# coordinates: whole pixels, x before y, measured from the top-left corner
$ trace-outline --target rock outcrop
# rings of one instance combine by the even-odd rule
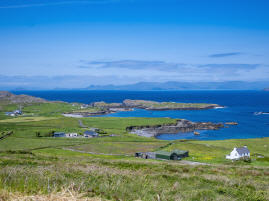
[[[182,119],[177,121],[177,123],[173,124],[160,125],[152,126],[131,126],[126,128],[127,131],[131,133],[136,134],[140,136],[150,137],[154,137],[164,133],[169,134],[175,134],[181,132],[192,132],[196,130],[216,130],[224,127],[225,126],[221,123],[203,122],[192,122],[188,120]]]
[[[94,102],[91,104],[93,107],[106,108],[119,108],[123,107],[122,103],[107,103],[103,101],[99,101],[101,102]]]

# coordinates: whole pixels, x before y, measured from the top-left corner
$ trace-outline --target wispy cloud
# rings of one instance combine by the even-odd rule
[[[118,68],[136,70],[147,70],[147,69],[163,71],[173,71],[186,66],[185,64],[181,63],[171,63],[163,61],[153,61],[133,60],[118,60],[116,61],[80,61],[81,63],[82,64],[77,67],[82,68],[101,68],[105,69],[112,68]]]
[[[201,70],[205,69],[212,70],[218,69],[227,70],[234,70],[243,69],[243,70],[259,68],[260,64],[235,64],[231,63],[217,64],[199,64],[201,65],[178,63],[174,63],[162,61],[156,61],[134,60],[128,60],[106,61],[89,61],[81,60],[79,65],[78,68],[85,69],[108,69],[113,68],[117,69],[142,70],[149,70],[166,71],[171,72],[180,70],[182,72],[193,70]]]
[[[204,64],[206,65],[201,65],[198,67],[207,68],[212,68],[212,69],[216,68],[225,70],[226,69],[254,69],[260,66],[260,64]]]
[[[218,58],[225,57],[236,56],[244,54],[241,52],[231,52],[227,53],[213,54],[209,55],[209,57],[214,58]]]
[[[84,0],[70,1],[66,0],[68,1],[58,1],[50,2],[34,3],[16,4],[12,4],[4,5],[0,3],[0,9],[4,9],[21,8],[35,7],[52,6],[64,5],[73,4],[102,4],[111,3],[119,1],[120,0]]]

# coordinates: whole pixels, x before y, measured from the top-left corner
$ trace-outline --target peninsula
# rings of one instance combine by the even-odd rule
[[[171,134],[175,134],[181,132],[192,132],[196,130],[217,130],[224,127],[225,126],[221,123],[203,122],[194,122],[187,120],[183,119],[179,119],[174,123],[160,125],[146,126],[130,126],[125,129],[132,134],[136,134],[140,136],[147,137],[155,137],[161,134],[167,133]]]

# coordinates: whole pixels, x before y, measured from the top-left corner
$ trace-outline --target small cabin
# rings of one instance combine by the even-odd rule
[[[53,135],[53,137],[66,137],[65,133],[63,132],[55,132]]]
[[[248,146],[244,146],[242,147],[236,148],[236,147],[233,149],[229,155],[226,155],[226,159],[234,160],[238,160],[242,158],[250,158],[250,152],[248,148],[246,147]]]

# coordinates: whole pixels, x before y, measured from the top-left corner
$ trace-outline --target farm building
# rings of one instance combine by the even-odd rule
[[[234,148],[230,154],[231,155],[226,155],[226,159],[235,160],[237,160],[241,158],[250,158],[250,152],[247,147],[248,146],[244,146],[242,147],[236,148],[236,147]]]
[[[174,150],[170,152],[164,151],[158,151],[154,152],[156,153],[156,158],[160,159],[173,160],[180,160],[181,158],[188,157],[188,151],[178,150]]]
[[[174,150],[170,152],[160,150],[162,151],[150,152],[141,152],[135,153],[135,156],[138,157],[146,159],[157,159],[174,160],[181,160],[181,159],[189,156],[189,155],[188,151],[180,150]]]
[[[12,112],[8,112],[4,113],[8,116],[11,116],[16,117],[14,116],[22,115],[22,111],[20,110],[15,110]]]
[[[55,132],[53,135],[53,137],[66,137],[65,133],[63,132]]]
[[[78,137],[78,134],[76,133],[66,133],[66,137]]]
[[[155,152],[137,152],[136,154],[135,152],[135,157],[138,157],[146,159],[156,159],[156,155]]]
[[[97,137],[100,135],[94,131],[90,130],[88,130],[84,132],[84,137],[92,138],[93,137]]]

